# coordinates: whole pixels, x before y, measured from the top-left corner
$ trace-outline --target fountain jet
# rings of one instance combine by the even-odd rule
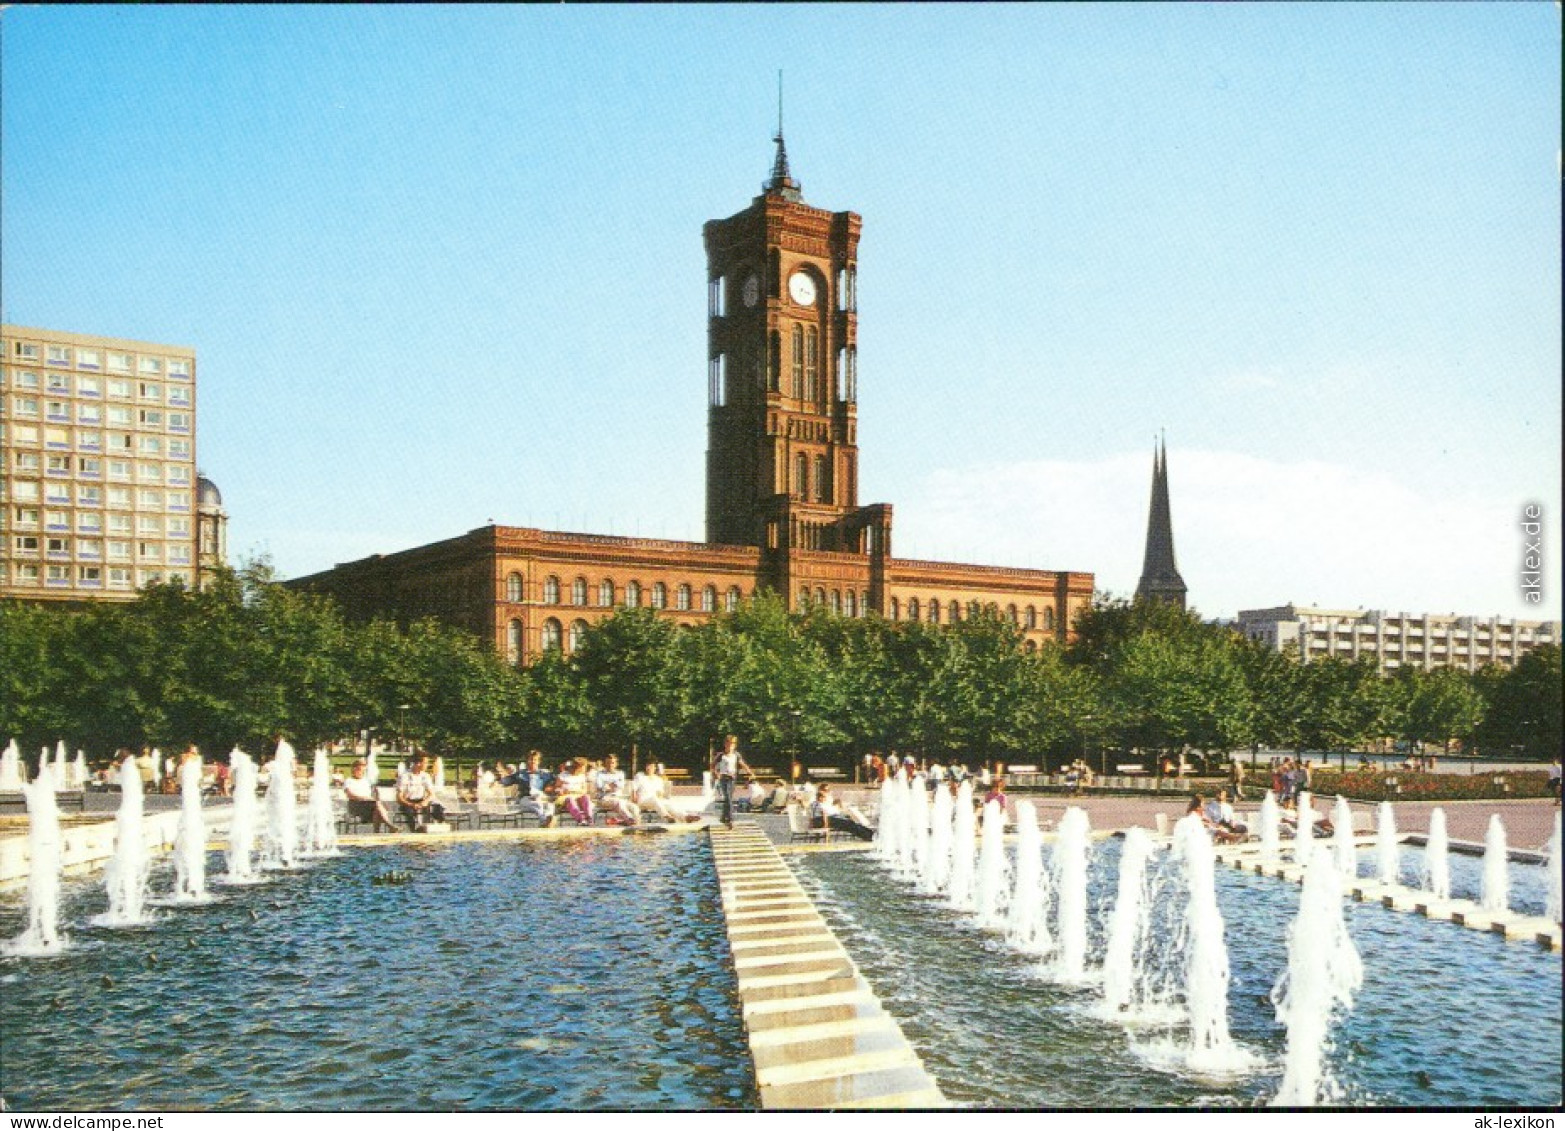
[[[1445,815],[1442,808],[1436,807],[1430,812],[1429,829],[1425,850],[1426,888],[1438,901],[1450,899],[1450,880],[1448,854],[1448,839]]]
[[[1506,833],[1499,814],[1493,814],[1487,827],[1483,868],[1481,906],[1485,911],[1504,911],[1508,909],[1509,895],[1508,852]]]
[[[1400,877],[1400,853],[1393,807],[1389,801],[1383,801],[1378,808],[1377,835],[1377,872],[1379,881],[1384,884],[1397,884]]]
[[[126,757],[118,770],[121,800],[116,817],[116,851],[105,867],[105,883],[109,906],[107,912],[97,918],[96,923],[105,926],[137,925],[151,921],[145,911],[146,893],[150,862],[145,841],[143,787],[140,773],[133,758]]]
[[[67,941],[58,931],[58,914],[62,860],[62,841],[58,811],[52,774],[44,769],[33,783],[21,785],[29,815],[28,926],[20,936],[3,947],[3,953],[18,956],[45,956],[57,954],[66,949]]]
[[[1011,946],[1025,954],[1046,955],[1053,949],[1053,940],[1048,924],[1050,897],[1049,872],[1044,868],[1041,836],[1035,807],[1031,801],[1024,800],[1017,803],[1016,811],[1018,831],[1014,886],[1005,927],[1007,939]]]
[[[176,877],[175,898],[184,901],[203,901],[207,898],[205,878],[206,832],[200,794],[203,766],[200,757],[186,757],[178,769],[178,780],[181,793],[181,811],[174,851],[174,860]]]
[[[1287,1045],[1283,1079],[1273,1106],[1312,1106],[1337,1100],[1336,1087],[1325,1068],[1333,1013],[1348,1010],[1363,980],[1363,967],[1343,920],[1341,883],[1339,873],[1323,859],[1308,867],[1302,889],[1299,913],[1288,931],[1288,967],[1272,991],[1277,1020],[1287,1027]]]

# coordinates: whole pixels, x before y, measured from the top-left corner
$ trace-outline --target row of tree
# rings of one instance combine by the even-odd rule
[[[444,754],[500,754],[536,746],[554,754],[644,751],[676,765],[697,765],[716,735],[738,733],[755,761],[806,755],[814,765],[892,749],[946,759],[1057,763],[1083,754],[1152,757],[1183,750],[1222,751],[1261,746],[1344,752],[1394,740],[1475,747],[1487,754],[1543,758],[1561,749],[1561,674],[1558,648],[1537,648],[1513,669],[1401,671],[1385,678],[1369,660],[1298,663],[1172,606],[1101,600],[1079,618],[1072,644],[1027,652],[1015,627],[992,611],[945,626],[836,616],[820,608],[793,614],[768,595],[691,630],[645,609],[627,609],[591,628],[573,654],[550,653],[525,670],[510,667],[470,636],[433,624],[349,623],[328,599],[277,586],[265,566],[249,566],[196,593],[175,586],[151,587],[132,603],[64,610],[0,603],[0,733],[39,746],[61,736],[99,756],[120,745],[197,743],[212,752],[237,744],[257,749],[278,733],[305,745],[374,730],[382,739],[403,736]]]

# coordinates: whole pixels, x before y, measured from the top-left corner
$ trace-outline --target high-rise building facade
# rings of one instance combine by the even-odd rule
[[[196,582],[196,354],[186,347],[7,325],[0,327],[0,575],[0,597],[64,601],[131,599],[144,584],[177,579],[192,587]]]
[[[1345,610],[1291,606],[1239,611],[1235,626],[1247,636],[1279,652],[1292,651],[1305,663],[1330,657],[1373,660],[1382,673],[1406,666],[1428,670],[1449,667],[1471,672],[1489,664],[1511,667],[1536,646],[1560,644],[1560,622],[1438,614],[1391,613],[1378,610]]]
[[[488,526],[442,542],[344,564],[294,583],[332,595],[354,616],[435,617],[487,637],[507,658],[519,664],[555,647],[570,653],[586,628],[623,607],[648,607],[688,625],[722,612],[764,589],[778,594],[790,608],[819,607],[841,615],[951,623],[990,608],[1016,625],[1027,648],[1065,639],[1077,614],[1092,602],[1093,574],[900,559],[893,556],[891,505],[858,503],[856,276],[861,217],[812,207],[791,175],[780,131],[770,177],[746,209],[703,227],[708,263],[708,424],[705,543],[695,543]]]

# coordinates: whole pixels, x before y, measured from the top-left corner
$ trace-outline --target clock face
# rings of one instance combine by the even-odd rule
[[[744,282],[742,290],[742,299],[746,307],[753,307],[758,303],[760,292],[760,286],[758,276],[750,275]]]
[[[793,274],[789,279],[788,287],[790,296],[796,304],[808,306],[814,304],[816,295],[815,285],[812,278],[805,272],[800,271]]]

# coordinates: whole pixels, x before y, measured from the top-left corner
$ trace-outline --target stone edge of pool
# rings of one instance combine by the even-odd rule
[[[718,877],[742,1017],[750,1047],[761,1110],[919,1109],[951,1106],[894,1019],[881,1004],[769,838],[755,822],[741,819],[731,828],[712,826],[710,840]]]

